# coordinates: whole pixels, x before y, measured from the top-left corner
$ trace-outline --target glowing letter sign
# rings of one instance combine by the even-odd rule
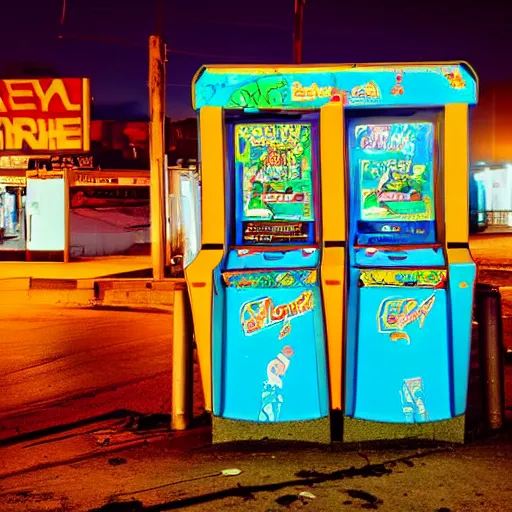
[[[89,126],[90,107],[89,80],[80,78],[64,79],[42,78],[40,79],[26,79],[0,80],[0,152],[23,153],[43,152],[47,153],[88,151],[90,143]]]

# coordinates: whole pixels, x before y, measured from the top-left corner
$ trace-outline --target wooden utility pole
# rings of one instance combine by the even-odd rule
[[[164,0],[156,0],[156,35],[150,36],[149,71],[150,149],[151,228],[153,279],[163,279],[165,274],[165,261],[167,240],[166,231],[167,220],[165,204],[169,191],[165,189],[165,176],[167,172],[165,144],[165,110],[166,88],[165,71],[166,65],[165,46],[163,41],[164,19]],[[192,414],[193,397],[192,388],[193,384],[192,373],[192,330],[187,288],[184,279],[182,284],[176,284],[174,291],[172,360],[173,370],[172,374],[171,425],[172,430],[183,430],[188,427]],[[174,202],[179,200],[179,183],[170,187]],[[171,217],[172,237],[177,236],[175,227],[179,220]],[[178,208],[170,212],[171,216],[179,212]]]
[[[164,278],[165,268],[166,220],[165,215],[164,200],[166,193],[164,186],[164,162],[165,152],[164,133],[165,111],[165,51],[162,35],[151,35],[149,41],[149,100],[150,122],[150,199],[151,221],[151,247],[153,278],[160,280]]]
[[[304,5],[305,7],[306,0],[295,0],[294,15],[294,51],[293,55],[295,64],[302,64],[302,53],[303,31]]]

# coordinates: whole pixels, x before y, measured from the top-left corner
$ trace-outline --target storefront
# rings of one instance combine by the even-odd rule
[[[37,187],[37,183],[30,178],[41,169],[46,170],[50,165],[49,156],[36,155],[26,156],[10,156],[2,155],[0,159],[0,260],[6,261],[10,260],[19,261],[28,259],[27,254],[30,250],[31,232],[33,232],[33,217],[30,213],[32,201],[27,199]],[[55,202],[50,193],[49,202]]]
[[[26,239],[26,228],[25,207],[27,179],[26,174],[30,164],[29,156],[0,156],[0,260],[20,260],[25,259]]]
[[[0,251],[25,251],[25,224],[24,220],[26,185],[26,181],[25,172],[13,171],[9,172],[2,169],[0,177]]]
[[[149,253],[150,231],[150,205],[149,170],[93,170],[75,168],[69,172],[69,249],[71,257],[91,257],[124,254],[143,249]]]
[[[486,164],[475,165],[471,170],[470,177],[470,205],[471,209],[470,220],[471,231],[476,232],[486,230],[497,232],[501,231],[505,232],[512,231],[512,163],[497,163],[492,165]]]

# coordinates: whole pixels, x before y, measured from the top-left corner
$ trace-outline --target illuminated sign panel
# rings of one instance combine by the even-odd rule
[[[13,175],[9,176],[0,176],[0,185],[21,186],[26,186],[26,177],[24,176],[18,176]]]
[[[90,150],[90,100],[89,83],[88,79],[74,78],[55,79],[51,78],[39,79],[8,79],[0,80],[0,153],[23,154],[31,154],[35,152],[54,153],[85,151]]]
[[[29,157],[25,156],[0,156],[0,169],[16,169],[27,170],[29,163]]]
[[[348,65],[286,66],[203,66],[193,79],[193,107],[198,110],[205,106],[215,106],[231,109],[275,109],[280,110],[317,109],[330,102],[341,102],[345,108],[376,107],[440,106],[455,103],[476,104],[477,81],[471,69],[463,63],[437,63],[431,64]]]

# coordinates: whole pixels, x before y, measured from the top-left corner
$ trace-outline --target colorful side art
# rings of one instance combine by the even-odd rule
[[[253,288],[267,288],[302,287],[315,284],[317,281],[317,270],[290,270],[286,271],[251,272],[227,272],[223,273],[223,278],[227,287],[234,287],[238,289]]]
[[[252,335],[260,331],[274,326],[279,324],[283,324],[279,335],[279,339],[285,338],[291,331],[291,320],[308,312],[314,309],[313,291],[307,290],[300,294],[297,298],[288,303],[275,306],[271,298],[267,297],[253,301],[247,302],[242,305],[240,313],[240,318],[243,331],[246,336]]]
[[[415,66],[335,66],[288,68],[284,67],[246,68],[227,67],[219,68],[203,68],[195,82],[193,95],[194,108],[199,109],[207,105],[227,108],[274,109],[316,109],[331,101],[342,101],[347,108],[369,105],[391,106],[410,105],[427,106],[454,103],[476,104],[476,80],[463,66],[456,64],[444,66],[435,65]]]
[[[390,270],[373,269],[369,270],[361,270],[360,275],[360,281],[363,286],[371,287],[374,286],[408,286],[434,288],[440,288],[445,287],[447,276],[447,271],[435,269],[403,270]]]
[[[391,123],[387,124],[364,124],[355,126],[355,153],[360,166],[361,192],[361,219],[366,221],[377,220],[429,221],[434,219],[433,195],[434,191],[433,173],[434,127],[432,123]]]
[[[289,346],[285,346],[275,359],[270,362],[267,367],[267,379],[264,381],[261,400],[261,406],[258,421],[265,422],[274,422],[279,421],[281,406],[284,400],[281,391],[283,387],[283,378],[290,364],[290,359],[294,353],[293,349]]]
[[[314,217],[312,183],[312,153],[311,124],[238,124],[235,129],[235,164],[242,177],[243,199],[243,211],[242,220],[274,221],[285,220],[312,221]]]
[[[429,420],[428,412],[425,403],[425,396],[423,382],[421,377],[404,379],[403,385],[400,394],[402,405],[403,414],[407,423],[425,422]]]
[[[410,298],[387,298],[380,304],[377,315],[378,330],[382,333],[389,333],[391,341],[405,340],[410,345],[410,338],[404,329],[414,322],[418,321],[420,329],[422,327],[435,302],[435,295],[433,294],[420,303],[416,299]]]

